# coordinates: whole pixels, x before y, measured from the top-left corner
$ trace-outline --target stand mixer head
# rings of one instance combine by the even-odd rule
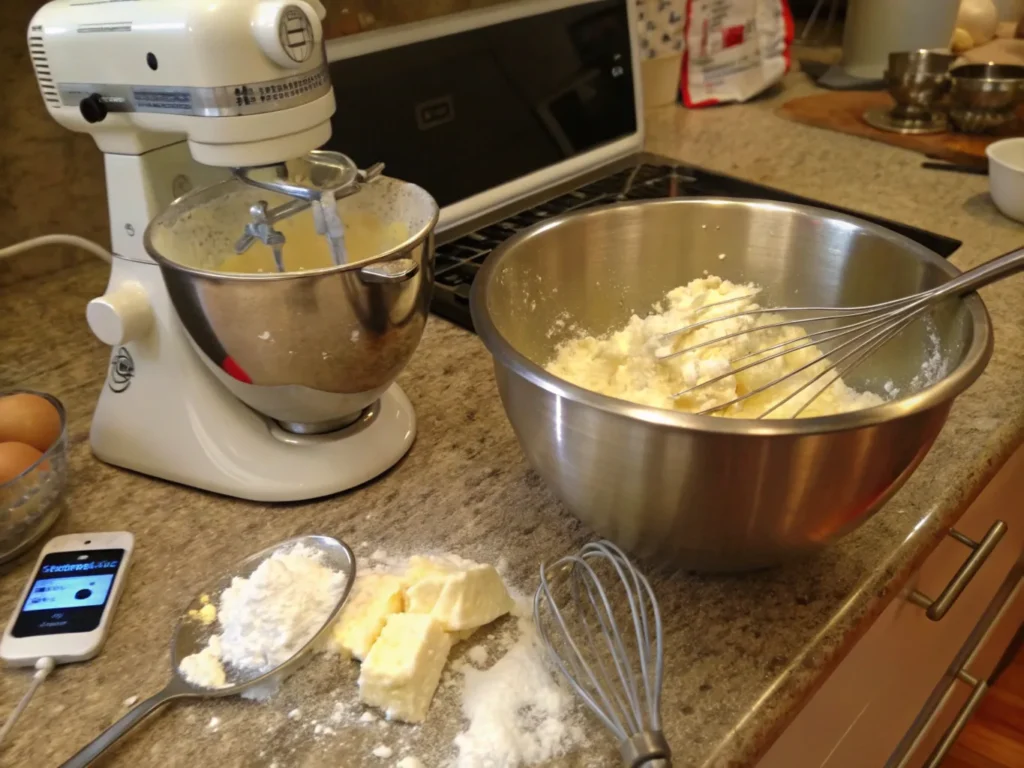
[[[42,7],[30,23],[28,42],[42,97],[53,119],[72,130],[89,133],[104,152],[114,257],[109,287],[86,310],[91,329],[113,347],[109,375],[94,414],[90,438],[94,453],[104,461],[182,483],[248,499],[294,500],[326,495],[363,483],[390,467],[409,449],[416,431],[410,403],[394,382],[423,333],[431,282],[436,203],[419,187],[379,176],[379,165],[362,172],[344,155],[316,151],[328,138],[335,105],[323,41],[323,8],[318,0],[149,0],[144,3],[82,3],[77,0],[55,0]],[[385,232],[392,223],[405,229],[357,253],[366,233],[347,224],[372,212]],[[329,260],[312,266],[291,262],[316,249],[326,251]],[[265,268],[250,266],[265,255]]]
[[[135,155],[185,139],[194,161],[208,166],[229,167],[259,166],[288,161],[322,145],[330,136],[330,119],[336,107],[323,46],[324,9],[318,0],[235,0],[213,4],[204,0],[153,0],[143,3],[82,3],[75,0],[55,0],[42,7],[29,24],[29,48],[45,104],[55,120],[73,131],[91,133],[102,152]]]

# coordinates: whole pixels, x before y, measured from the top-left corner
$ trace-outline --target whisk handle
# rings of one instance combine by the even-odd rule
[[[988,261],[943,284],[931,292],[929,298],[935,300],[952,295],[962,295],[972,292],[1001,279],[1012,275],[1024,270],[1024,246],[1011,251]]]
[[[620,745],[620,753],[623,759],[623,768],[671,768],[671,751],[661,731],[646,731],[634,735]]]

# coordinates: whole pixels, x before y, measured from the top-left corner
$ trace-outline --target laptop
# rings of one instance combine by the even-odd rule
[[[750,198],[807,204],[855,215],[897,231],[948,257],[961,242],[894,222],[828,205],[643,151],[644,120],[634,0],[527,0],[330,41],[326,45],[337,106],[329,148],[347,154],[362,168],[383,160],[388,174],[426,188],[440,204],[432,311],[472,331],[468,297],[474,277],[491,251],[518,231],[558,214],[619,201],[686,196]]]

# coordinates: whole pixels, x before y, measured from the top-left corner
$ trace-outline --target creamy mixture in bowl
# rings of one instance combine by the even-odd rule
[[[756,359],[745,356],[806,336],[807,331],[798,325],[753,330],[782,321],[784,317],[769,312],[726,319],[665,339],[663,335],[694,323],[760,308],[755,300],[761,288],[754,284],[738,284],[710,275],[671,290],[646,318],[633,315],[625,326],[601,336],[582,336],[564,341],[545,367],[548,372],[585,389],[639,404],[693,413],[726,403],[793,373],[785,382],[712,413],[732,418],[757,418],[806,383],[810,386],[766,415],[770,418],[783,418],[825,416],[874,406],[885,402],[878,394],[855,390],[831,372],[812,382],[828,365],[827,359],[795,372],[823,355],[822,350],[811,344],[742,371],[736,371]],[[658,357],[738,332],[742,335],[665,360]],[[708,381],[732,370],[737,372],[714,382]],[[703,383],[680,397],[675,395]]]

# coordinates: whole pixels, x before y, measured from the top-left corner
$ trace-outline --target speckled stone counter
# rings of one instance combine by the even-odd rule
[[[89,455],[88,431],[92,407],[106,370],[109,351],[92,337],[83,320],[84,303],[104,289],[107,271],[102,263],[87,259],[50,274],[25,277],[28,261],[48,258],[40,251],[0,269],[0,387],[27,386],[49,391],[64,400],[71,414],[72,483],[53,533],[126,528],[137,536],[136,556],[109,640],[96,661],[57,669],[27,710],[0,762],[12,766],[57,765],[125,711],[125,698],[153,694],[168,678],[168,635],[190,595],[228,563],[285,537],[318,531],[351,541],[361,556],[378,547],[390,552],[449,551],[484,560],[505,556],[513,583],[532,589],[538,560],[567,552],[588,537],[527,466],[504,416],[492,377],[490,358],[477,338],[434,317],[401,382],[416,408],[420,432],[409,456],[379,480],[349,493],[308,504],[264,505],[217,497],[106,466]],[[781,568],[745,576],[661,575],[656,584],[666,619],[667,664],[663,719],[679,767],[753,765],[875,616],[904,589],[908,578],[1019,442],[1024,431],[1024,280],[1017,278],[983,290],[995,325],[996,352],[984,377],[958,401],[935,448],[899,494],[869,523],[820,556]],[[948,234],[965,242],[952,261],[963,269],[1021,244],[1024,228],[998,215],[986,194],[986,178],[922,171],[920,155],[787,122],[772,113],[777,103],[807,90],[800,76],[793,75],[784,94],[755,104],[691,112],[669,107],[648,115],[649,147],[693,163]],[[352,669],[322,658],[306,667],[268,704],[226,700],[179,705],[153,717],[110,755],[113,765],[326,766],[389,765],[405,754],[444,754],[460,724],[456,709],[442,704],[425,726],[350,729],[329,737],[314,737],[312,722],[331,702],[353,698]],[[20,560],[0,578],[0,608],[7,612],[28,575],[34,553]],[[614,763],[614,750],[598,735],[588,749],[558,764],[588,766]],[[30,679],[25,671],[5,671],[0,678],[0,712],[9,711]],[[374,758],[369,750],[381,742],[396,748],[392,761]],[[293,707],[307,710],[300,719],[287,718]]]

